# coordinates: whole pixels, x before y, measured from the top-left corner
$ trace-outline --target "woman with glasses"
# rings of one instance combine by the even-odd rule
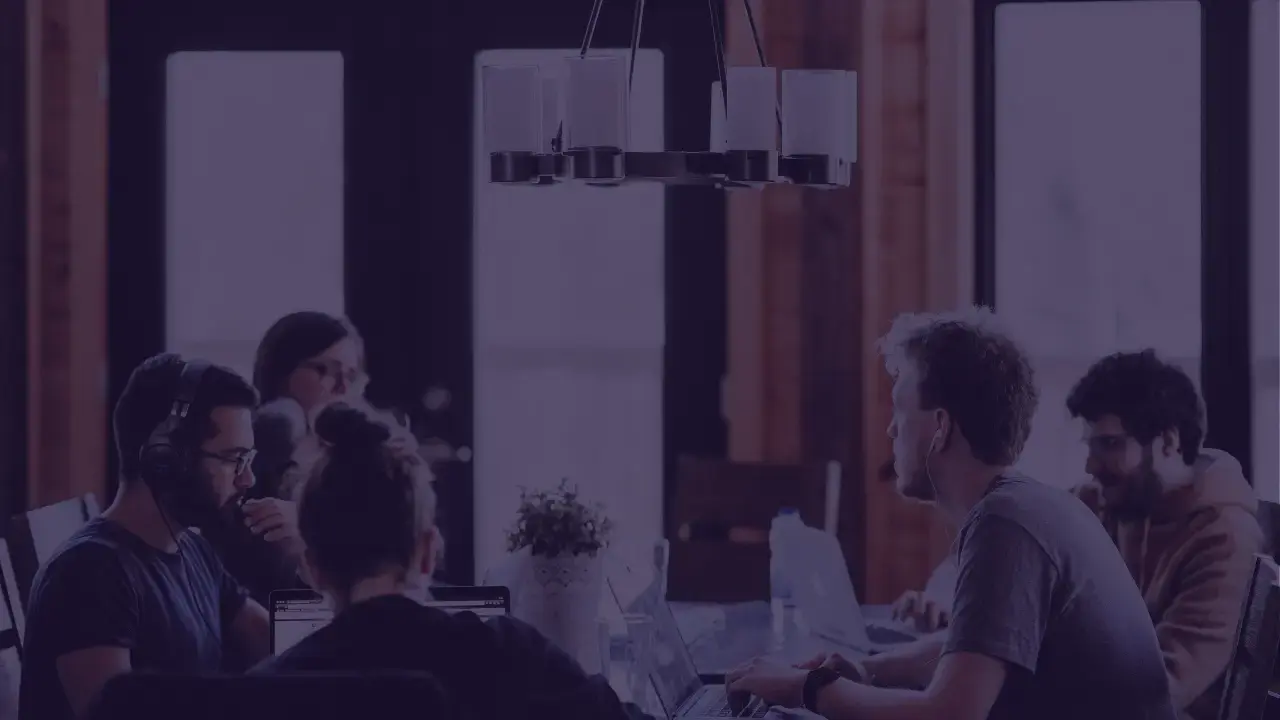
[[[272,591],[303,586],[298,570],[303,548],[298,540],[296,505],[293,501],[293,485],[319,453],[318,441],[312,429],[315,416],[326,406],[339,398],[359,398],[367,385],[362,339],[348,321],[321,312],[301,311],[280,318],[266,331],[255,356],[253,382],[262,403],[255,417],[254,427],[257,456],[252,463],[256,482],[243,505],[229,509],[230,517],[209,535],[229,571],[265,606]]]
[[[264,405],[285,397],[299,404],[309,425],[318,411],[335,399],[346,396],[362,396],[367,382],[364,367],[363,341],[354,327],[346,320],[315,311],[303,311],[286,315],[278,320],[268,329],[259,346],[255,360],[253,381]]]

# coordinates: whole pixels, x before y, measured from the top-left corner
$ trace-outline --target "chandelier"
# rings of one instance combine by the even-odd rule
[[[742,1],[760,65],[727,68],[717,0],[707,0],[719,80],[712,83],[710,140],[707,151],[645,151],[629,149],[629,106],[646,0],[635,0],[629,56],[592,54],[591,47],[604,0],[595,0],[579,54],[565,59],[564,75],[546,77],[539,66],[483,66],[481,71],[484,148],[490,159],[489,180],[494,183],[551,185],[566,180],[606,186],[635,181],[654,181],[668,184],[750,188],[777,182],[830,189],[849,186],[856,157],[856,73],[844,70],[778,70],[768,65],[749,0]]]

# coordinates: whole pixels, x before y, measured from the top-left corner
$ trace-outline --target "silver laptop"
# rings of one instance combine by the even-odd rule
[[[652,617],[654,622],[653,657],[650,678],[667,720],[706,720],[730,717],[756,718],[765,717],[769,708],[757,698],[751,698],[745,707],[736,712],[730,706],[725,685],[721,684],[704,683],[698,673],[693,658],[684,641],[671,608],[660,592],[661,580],[656,582],[625,608],[623,612],[644,614]],[[617,603],[622,607],[611,580],[608,588]]]
[[[813,527],[796,527],[794,539],[790,539],[783,552],[789,556],[786,565],[797,611],[811,635],[862,654],[875,654],[918,638],[905,625],[873,623],[868,624],[859,605],[842,550],[836,537],[832,534]]]
[[[333,608],[321,594],[307,589],[274,590],[270,596],[270,628],[272,655],[278,655],[330,622],[335,614]],[[507,588],[498,586],[442,586],[431,588],[431,599],[423,604],[451,613],[470,611],[482,618],[510,614],[510,596]]]

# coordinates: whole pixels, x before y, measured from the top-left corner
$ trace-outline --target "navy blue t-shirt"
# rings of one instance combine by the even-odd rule
[[[586,674],[578,663],[530,626],[510,617],[495,617],[485,621],[468,611],[451,615],[439,609],[424,606],[404,596],[384,596],[363,601],[340,612],[329,625],[319,629],[280,655],[264,661],[249,672],[266,675],[305,672],[414,671],[430,673],[440,682],[458,718],[517,720],[551,718],[562,720],[625,720],[643,716],[633,707],[624,706],[605,678]]]
[[[223,634],[245,604],[246,592],[228,575],[207,541],[191,532],[180,533],[178,553],[168,553],[153,547],[114,522],[101,517],[88,522],[43,565],[33,581],[27,613],[20,695],[19,720],[71,720],[73,716],[56,668],[56,660],[67,653],[93,647],[129,648],[133,669],[178,672],[216,672],[223,669]]]

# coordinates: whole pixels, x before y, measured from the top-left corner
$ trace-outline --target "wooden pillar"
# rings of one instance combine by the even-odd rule
[[[37,507],[93,491],[103,501],[108,431],[106,400],[106,104],[105,99],[106,3],[71,0],[28,0],[28,157],[27,299],[28,317],[28,456],[27,507]]]
[[[764,190],[731,190],[728,203],[729,287],[729,374],[730,456],[737,460],[785,462],[840,462],[847,490],[841,494],[841,542],[860,586],[863,548],[859,412],[859,291],[854,278],[858,262],[859,198],[858,188],[823,190],[774,185]],[[780,68],[858,69],[858,4],[847,0],[752,0],[769,65]],[[729,65],[757,65],[758,58],[741,2],[731,0],[726,4]]]
[[[875,603],[890,601],[904,589],[921,587],[948,547],[948,536],[932,509],[903,501],[878,475],[889,457],[890,382],[874,344],[900,312],[954,307],[972,298],[970,68],[971,0],[755,0],[770,64],[780,67],[856,69],[859,75],[859,167],[854,188],[831,192],[782,187],[732,193],[729,203],[730,323],[729,376],[730,454],[735,460],[841,461],[845,466],[841,539],[863,599]],[[756,62],[739,3],[731,1],[728,8],[730,63]]]

